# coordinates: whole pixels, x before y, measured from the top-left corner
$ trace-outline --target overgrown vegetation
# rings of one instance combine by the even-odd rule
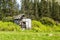
[[[43,18],[42,17],[41,22],[33,20],[32,23],[32,30],[36,31],[37,32],[49,32],[54,31],[52,32],[57,31],[55,32],[60,32],[60,24],[56,25],[57,24],[53,19],[46,17],[48,18]]]
[[[53,32],[51,31],[56,32],[60,32],[60,23],[58,23],[52,19],[47,17],[43,17],[43,19],[42,17],[40,21],[32,20],[32,27],[31,31],[34,32]],[[16,24],[12,22],[8,22],[0,21],[0,31],[22,31],[19,25]]]
[[[21,6],[17,4],[16,0],[0,0],[0,40],[60,40],[60,3],[55,0],[50,0],[52,1],[48,0],[40,0],[42,1],[38,0],[21,0]],[[25,14],[27,18],[28,17],[32,19],[32,29],[30,30],[21,30],[20,26],[12,22],[14,21],[13,17],[17,15],[19,15],[20,14]],[[21,9],[18,8],[21,7]]]
[[[17,6],[16,0],[11,1],[13,0],[11,0],[7,1],[9,0],[4,1],[6,0],[0,0],[0,21],[1,19],[0,24],[0,30],[3,31],[16,31],[21,29],[17,24],[13,23],[12,23],[14,19],[13,18],[15,15],[23,13],[27,15],[29,18],[33,19],[32,22],[32,30],[38,32],[45,31],[43,32],[48,31],[60,31],[60,22],[59,24],[60,20],[60,6],[58,2],[55,1],[57,0],[50,0],[52,1],[46,0],[48,1],[42,0],[39,2],[39,0],[33,0],[35,1],[29,0],[20,0],[22,1],[21,4],[22,2],[21,6],[22,6],[20,11],[19,6],[18,4]],[[37,21],[36,22],[36,20],[37,20]]]
[[[20,31],[20,26],[17,25],[17,24],[10,22],[6,22],[0,21],[0,31]]]
[[[56,25],[56,23],[52,18],[46,17],[42,17],[40,20],[41,23],[45,25],[49,25],[52,26]]]

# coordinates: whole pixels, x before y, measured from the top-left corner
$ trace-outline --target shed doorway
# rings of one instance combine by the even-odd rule
[[[22,22],[21,24],[21,28],[24,29],[26,29],[26,22]]]

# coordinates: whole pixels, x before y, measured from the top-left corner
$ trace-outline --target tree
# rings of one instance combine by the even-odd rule
[[[41,0],[41,17],[45,17],[43,16],[48,17],[49,17],[49,5],[47,1],[43,0]]]
[[[19,12],[17,11],[18,9],[17,10],[16,0],[0,0],[0,6],[1,4],[0,9],[0,15],[1,13],[0,18],[4,19],[2,18],[10,16],[12,17],[12,16],[17,14]]]
[[[60,6],[57,1],[56,3],[55,0],[52,0],[52,14],[51,14],[53,19],[58,21],[59,19],[60,21],[60,16],[59,13],[60,15],[59,11],[60,13],[59,6]]]
[[[56,0],[50,0],[52,1],[48,0],[41,0],[39,3],[39,0],[33,0],[35,1],[31,0],[23,0],[23,4],[22,2],[23,6],[22,7],[23,13],[27,15],[28,17],[29,15],[29,18],[37,20],[40,20],[40,18],[45,17],[49,17],[54,19],[55,20],[60,20],[60,6],[57,1],[56,3]]]

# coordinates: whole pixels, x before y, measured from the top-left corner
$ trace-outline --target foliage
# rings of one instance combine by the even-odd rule
[[[25,1],[22,0],[22,9],[21,11],[28,16],[29,16],[29,18],[33,19],[38,20],[43,17],[50,17],[57,21],[59,21],[60,19],[60,6],[58,2],[55,1],[57,0],[53,0],[49,1],[49,0],[44,1],[46,0],[41,0],[39,3],[39,0],[34,0],[34,2],[27,0],[23,0]]]
[[[0,21],[1,20],[6,17],[11,16],[11,17],[18,14],[19,12],[18,8],[16,4],[16,0],[12,0],[14,1],[10,0],[9,1],[7,0],[0,0],[0,19],[1,17]]]
[[[32,20],[32,30],[28,30],[28,31],[26,30],[24,31],[29,32],[27,31],[31,32],[30,31],[33,32],[50,32],[54,31],[58,32],[59,31],[60,33],[60,24],[56,25],[52,24],[54,26],[48,25],[50,24],[46,25],[41,23],[41,22],[34,20]],[[20,26],[17,25],[17,24],[10,22],[8,22],[0,21],[0,31],[22,31],[20,27]]]
[[[26,14],[26,16],[28,16],[29,18],[34,19],[32,22],[32,30],[34,30],[34,31],[55,31],[56,30],[56,31],[60,31],[60,23],[59,22],[60,22],[60,6],[58,2],[56,2],[56,0],[51,0],[50,2],[49,0],[46,1],[45,0],[42,0],[39,2],[39,0],[34,0],[32,1],[32,0],[21,0],[22,1],[22,7],[21,7],[21,10],[19,10],[18,5],[16,4],[16,0],[13,0],[13,1],[11,0],[8,1],[8,0],[0,0],[0,20],[2,20],[2,21],[0,21],[0,30],[3,30],[4,31],[4,30],[7,30],[7,31],[10,30],[10,31],[19,30],[20,28],[15,23],[12,23],[8,21],[13,21],[13,18],[12,17],[18,14],[23,13]],[[56,22],[55,21],[58,21],[58,23]],[[38,20],[38,21],[35,21],[35,20]],[[55,19],[53,20],[53,19]],[[54,20],[56,20],[54,21]],[[5,21],[7,21],[5,22]],[[39,22],[39,21],[41,21]],[[41,18],[41,19],[40,19]],[[2,21],[3,21],[3,22]],[[18,28],[18,29],[17,28]]]
[[[47,32],[56,31],[60,31],[60,26],[54,25],[53,23],[55,22],[51,22],[52,24],[53,25],[52,27],[50,23],[50,26],[49,24],[45,25],[38,21],[33,20],[32,23],[32,30],[36,32]],[[52,21],[52,20],[51,19],[51,21]],[[47,22],[46,21],[46,23],[47,23]],[[48,23],[49,23],[49,22],[48,21]]]
[[[0,21],[0,31],[20,31],[20,26],[19,26],[14,23],[10,22],[6,22]]]
[[[41,0],[39,3],[39,0],[34,0],[34,2],[31,0],[20,0],[22,1],[21,6],[22,6],[20,11],[18,7],[20,6],[16,4],[16,0],[13,0],[13,3],[12,0],[7,1],[9,0],[3,1],[5,0],[0,0],[0,6],[1,4],[0,9],[0,20],[5,20],[3,19],[9,16],[11,17],[19,14],[22,13],[26,14],[26,16],[30,17],[28,18],[34,19],[39,21],[40,18],[45,17],[50,17],[57,21],[60,21],[60,6],[58,2],[54,2],[57,0],[50,0],[52,1],[47,0],[45,1],[46,0]]]
[[[43,22],[41,23],[47,25],[52,26],[56,25],[56,23],[52,18],[46,17],[42,17],[40,20],[40,22]]]
[[[57,26],[52,29],[56,32],[60,32],[60,26],[57,27]]]
[[[32,23],[32,30],[37,31],[35,32],[39,32],[40,30],[40,32],[47,31],[49,30],[47,30],[48,28],[40,22],[38,21],[33,20]]]
[[[13,17],[9,17],[11,16],[7,17],[5,17],[1,20],[3,21],[8,22],[13,22],[14,21]]]

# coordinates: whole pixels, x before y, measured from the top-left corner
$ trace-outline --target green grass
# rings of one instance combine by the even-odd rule
[[[36,33],[36,32],[0,32],[0,40],[60,40],[60,32],[50,32],[50,33],[39,32],[39,33]],[[50,34],[52,34],[51,36]],[[49,36],[50,35],[50,36]]]

